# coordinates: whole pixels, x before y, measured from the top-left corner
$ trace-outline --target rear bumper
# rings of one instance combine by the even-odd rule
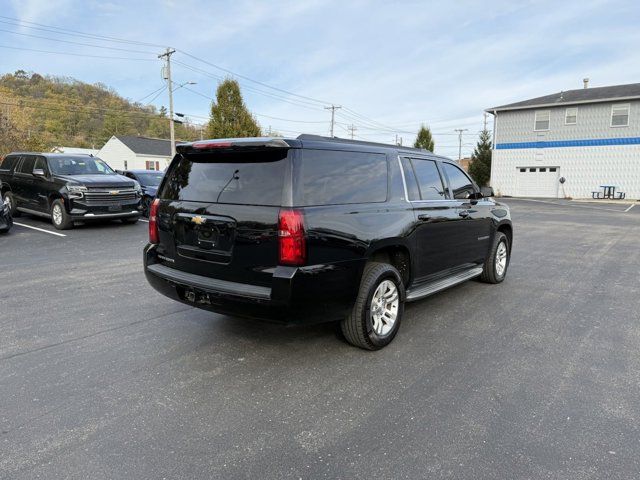
[[[154,245],[148,245],[144,252],[144,266],[146,278],[153,288],[168,297],[192,306],[220,313],[290,324],[307,324],[327,322],[341,319],[352,309],[357,293],[364,263],[359,261],[340,262],[333,264],[298,267],[278,266],[274,268],[271,286],[250,285],[196,275],[174,269],[158,261]]]

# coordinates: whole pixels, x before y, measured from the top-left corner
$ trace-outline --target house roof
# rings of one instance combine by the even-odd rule
[[[170,157],[171,155],[171,149],[170,140],[152,138],[137,136],[116,136],[116,138],[126,145],[131,150],[136,154],[161,156]]]
[[[488,112],[507,110],[514,110],[561,105],[566,105],[635,99],[640,99],[640,83],[610,86],[578,89],[558,92],[553,94],[495,107],[485,110]]]

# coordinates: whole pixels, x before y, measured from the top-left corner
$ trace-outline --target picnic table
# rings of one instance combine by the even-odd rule
[[[602,192],[596,191],[592,192],[592,198],[597,199],[625,199],[625,192],[619,192],[617,198],[615,192],[618,187],[614,185],[599,185],[603,190]]]

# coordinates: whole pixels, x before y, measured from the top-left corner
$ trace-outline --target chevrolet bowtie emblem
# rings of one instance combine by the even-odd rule
[[[112,195],[116,195],[119,194],[119,190],[112,190],[108,192]]]
[[[206,219],[200,216],[195,216],[191,218],[191,220],[192,222],[198,225],[204,224],[206,221]]]

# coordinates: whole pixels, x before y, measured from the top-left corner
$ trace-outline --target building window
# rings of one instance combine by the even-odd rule
[[[630,104],[619,104],[617,105],[612,105],[611,116],[611,127],[625,127],[629,125],[629,118]]]
[[[575,125],[577,122],[577,117],[578,109],[577,107],[573,107],[571,108],[567,108],[565,112],[565,125]]]
[[[535,111],[535,122],[534,131],[544,131],[549,130],[550,122],[550,113],[549,109],[544,111]]]

